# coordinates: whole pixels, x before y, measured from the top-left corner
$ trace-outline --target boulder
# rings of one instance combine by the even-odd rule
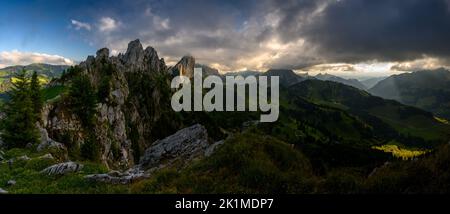
[[[210,156],[214,153],[216,149],[224,143],[224,140],[220,140],[220,141],[214,143],[208,147],[205,151],[205,157],[209,157]]]
[[[140,161],[139,166],[145,169],[158,168],[169,166],[177,162],[183,167],[192,160],[204,156],[205,152],[210,146],[208,140],[208,136],[206,128],[199,124],[197,124],[180,130],[174,134],[156,142],[146,150]]]
[[[18,157],[17,160],[28,161],[32,159],[30,158],[26,155],[25,155]]]
[[[4,190],[5,189],[0,188],[0,194],[8,194],[8,191]]]
[[[47,159],[52,160],[55,158],[50,154],[47,154],[37,157],[37,159]]]
[[[76,172],[80,171],[83,167],[83,165],[78,163],[72,162],[64,162],[66,163],[61,163],[50,166],[41,171],[41,173],[49,175],[63,175],[69,173]]]

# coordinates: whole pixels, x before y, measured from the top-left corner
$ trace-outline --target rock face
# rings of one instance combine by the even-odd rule
[[[194,76],[194,72],[195,60],[192,56],[184,56],[177,64],[169,69],[169,71],[173,76],[177,76],[180,75],[185,76],[189,78],[191,78]]]
[[[156,140],[167,136],[180,128],[181,121],[174,119],[175,115],[170,106],[170,77],[163,59],[159,58],[157,53],[152,47],[148,47],[144,50],[139,40],[134,40],[128,44],[126,53],[110,57],[108,48],[104,48],[97,51],[96,56],[90,56],[78,66],[82,74],[87,76],[96,90],[103,88],[104,94],[98,98],[97,112],[95,116],[93,130],[86,130],[82,125],[79,119],[70,110],[69,100],[62,98],[46,105],[43,112],[43,126],[48,132],[48,137],[62,143],[67,146],[69,150],[79,150],[88,141],[93,141],[100,145],[100,160],[110,168],[126,169],[135,165],[143,151]],[[88,133],[92,131],[96,134],[94,141]]]
[[[198,158],[203,157],[210,146],[208,139],[208,135],[205,127],[199,124],[198,124],[185,128],[166,138],[157,141],[150,147],[146,151],[140,161],[140,166],[145,169],[161,168],[172,165],[177,164],[181,167],[183,167],[192,160]]]
[[[84,165],[73,162],[64,162],[66,163],[61,163],[50,166],[41,171],[41,173],[49,175],[63,175],[68,173],[77,172],[83,168],[83,166]]]
[[[41,136],[40,143],[37,147],[37,151],[40,152],[46,149],[56,150],[63,159],[67,159],[68,154],[67,153],[67,148],[61,143],[55,141],[48,136],[48,133],[46,129],[44,129],[38,122],[37,126],[39,130]]]

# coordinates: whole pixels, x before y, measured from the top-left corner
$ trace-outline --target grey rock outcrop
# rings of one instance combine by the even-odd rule
[[[86,175],[85,178],[86,179],[91,181],[108,183],[113,184],[129,184],[149,177],[149,175],[138,169],[132,169],[125,172],[114,171],[107,173],[102,174],[98,174]]]
[[[54,149],[58,151],[59,152],[64,154],[64,156],[67,156],[67,148],[61,143],[55,141],[48,136],[48,133],[46,129],[44,128],[38,123],[37,126],[39,130],[40,134],[40,143],[37,147],[37,151],[40,152],[46,149]]]
[[[123,55],[119,55],[121,56],[120,58],[125,66],[130,68],[132,70],[137,71],[144,70],[144,50],[139,40],[137,39],[138,40],[131,41],[128,45],[127,52]]]
[[[46,159],[51,160],[56,159],[50,154],[47,154],[37,157],[37,159]]]
[[[199,124],[197,124],[180,130],[174,134],[163,139],[153,143],[153,145],[146,150],[140,161],[140,167],[146,169],[150,169],[154,168],[158,169],[177,164],[177,166],[181,168],[186,166],[191,161],[198,158],[204,157],[205,153],[210,155],[214,149],[210,145],[206,128]],[[214,145],[215,148],[218,145]]]
[[[217,148],[221,146],[225,141],[223,140],[219,140],[221,141],[218,141],[209,146],[205,151],[204,155],[206,156],[204,157],[208,157],[210,156],[215,152]]]
[[[194,160],[195,160],[212,155],[218,147],[222,145],[225,141],[223,140],[210,144],[206,128],[199,124],[194,125],[180,130],[174,134],[153,143],[145,152],[138,165],[124,172],[112,171],[108,173],[87,175],[84,178],[91,181],[115,184],[128,184],[150,177],[152,173],[166,167],[174,167],[181,169],[187,166]]]
[[[72,162],[64,162],[66,163],[61,163],[50,166],[41,171],[41,173],[49,175],[63,175],[69,173],[76,172],[80,171],[83,167],[83,165],[78,163]]]
[[[26,155],[24,155],[19,157],[18,156],[17,160],[26,161],[28,161],[32,159],[30,158]]]

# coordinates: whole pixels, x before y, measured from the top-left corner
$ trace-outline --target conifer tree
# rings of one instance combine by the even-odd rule
[[[39,116],[41,113],[43,105],[43,99],[40,85],[37,73],[35,72],[33,72],[33,74],[31,78],[30,87],[30,94],[33,105],[34,112],[38,117],[39,120]]]
[[[33,144],[38,142],[39,137],[39,133],[35,123],[36,123],[37,117],[34,111],[33,104],[30,93],[30,81],[26,75],[26,70],[17,73],[12,80],[13,87],[9,93],[10,100],[5,103],[5,112],[6,116],[4,122],[4,129],[2,134],[2,138],[8,148],[24,147],[29,143]]]
[[[96,105],[97,101],[96,96],[96,92],[90,81],[88,77],[83,75],[81,75],[73,79],[72,84],[69,90],[70,104],[71,111],[79,118],[84,126],[89,129],[93,126],[93,122],[94,116],[96,112]]]

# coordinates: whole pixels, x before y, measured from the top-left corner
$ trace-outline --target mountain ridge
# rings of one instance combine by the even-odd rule
[[[450,71],[441,68],[434,70],[426,70],[394,75],[385,79],[386,80],[381,81],[369,90],[370,93],[388,99],[393,99],[403,103],[421,108],[432,112],[441,117],[449,119],[450,117]]]

